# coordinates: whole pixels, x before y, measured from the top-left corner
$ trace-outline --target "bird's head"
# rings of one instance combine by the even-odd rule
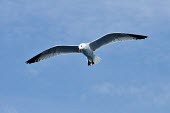
[[[83,48],[84,50],[86,47],[86,43],[83,43],[78,46],[79,48],[80,53],[81,52]]]

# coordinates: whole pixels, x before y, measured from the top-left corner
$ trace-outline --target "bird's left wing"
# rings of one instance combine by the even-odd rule
[[[128,40],[135,40],[144,39],[148,37],[146,36],[134,34],[122,33],[111,33],[109,34],[108,34],[94,41],[89,44],[91,49],[94,51],[100,47],[107,44],[111,42],[123,41]]]
[[[31,64],[32,63],[37,62],[44,59],[57,55],[61,54],[74,53],[79,53],[79,49],[78,46],[57,46],[50,48],[40,53],[27,61],[26,62],[27,64]]]

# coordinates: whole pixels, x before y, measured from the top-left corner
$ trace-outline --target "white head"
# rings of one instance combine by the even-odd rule
[[[87,44],[85,43],[83,43],[78,46],[80,51],[83,49],[85,49]]]

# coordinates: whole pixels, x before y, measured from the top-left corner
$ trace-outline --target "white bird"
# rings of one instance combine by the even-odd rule
[[[63,46],[56,46],[48,49],[40,53],[27,61],[25,62],[28,64],[30,64],[53,56],[62,54],[75,53],[82,53],[87,57],[88,65],[89,66],[96,64],[100,62],[100,57],[96,56],[94,53],[94,51],[102,46],[107,44],[111,42],[114,42],[128,40],[133,40],[144,39],[148,37],[146,36],[133,34],[121,33],[110,33],[96,40],[89,43],[82,43],[78,46],[79,45],[71,46],[73,45]]]

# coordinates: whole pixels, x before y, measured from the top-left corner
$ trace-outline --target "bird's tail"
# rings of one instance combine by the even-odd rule
[[[101,58],[97,56],[94,56],[94,61],[93,59],[94,64],[98,64],[101,60]]]

